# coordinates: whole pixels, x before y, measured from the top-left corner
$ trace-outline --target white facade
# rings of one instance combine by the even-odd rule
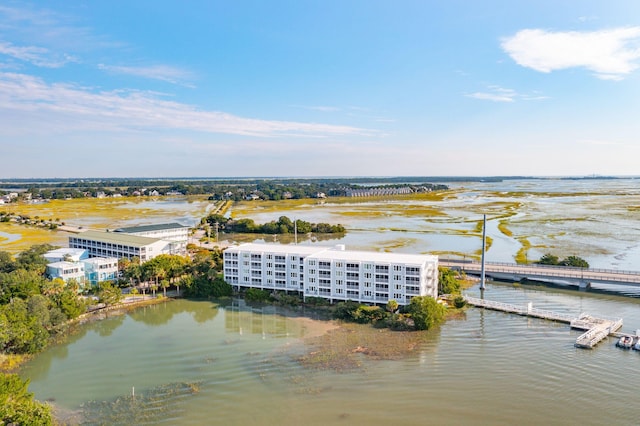
[[[116,281],[118,274],[118,259],[114,257],[100,258],[102,257],[96,257],[88,259],[82,261],[85,271],[85,278],[87,282],[93,285],[103,281]]]
[[[79,262],[73,262],[61,261],[59,262],[54,262],[47,265],[46,270],[46,275],[52,279],[59,278],[67,282],[71,279],[75,279],[79,284],[83,284],[85,281],[85,276],[84,265]]]
[[[90,257],[105,257],[126,258],[139,257],[141,262],[145,262],[161,254],[172,254],[172,243],[168,241],[122,233],[95,231],[86,231],[69,237],[69,247],[74,248],[86,249],[89,253]]]
[[[171,254],[186,254],[186,248],[189,235],[190,227],[176,223],[163,223],[165,224],[146,225],[116,229],[115,232],[120,233],[164,240],[173,242],[169,249]]]
[[[351,251],[344,250],[344,246],[329,247],[265,244],[244,244],[224,251],[224,278],[232,286],[302,292],[305,297],[321,297],[332,301],[351,300],[363,303],[386,303],[390,300],[395,300],[401,305],[408,304],[413,296],[425,296],[438,297],[438,256]]]

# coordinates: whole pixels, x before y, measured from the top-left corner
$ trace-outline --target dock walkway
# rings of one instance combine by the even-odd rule
[[[592,348],[601,341],[621,328],[623,324],[622,318],[617,319],[599,318],[584,313],[577,317],[572,315],[534,308],[531,302],[524,306],[510,304],[467,296],[463,296],[467,303],[477,307],[532,317],[567,323],[574,329],[588,330],[576,339],[575,346],[581,348]]]

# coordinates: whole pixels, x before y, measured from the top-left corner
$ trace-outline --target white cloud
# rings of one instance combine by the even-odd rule
[[[62,55],[53,53],[48,49],[42,47],[32,46],[19,47],[7,42],[0,42],[0,53],[22,61],[28,62],[37,66],[49,68],[59,68],[70,62],[75,62],[75,59],[69,55],[63,54]]]
[[[0,72],[0,124],[5,132],[51,131],[65,132],[80,130],[118,131],[136,129],[176,129],[203,132],[267,137],[278,136],[324,137],[340,135],[369,135],[375,132],[355,127],[326,124],[283,121],[272,121],[241,117],[218,111],[203,111],[191,105],[160,99],[154,93],[137,91],[109,91],[97,92],[90,89],[69,84],[48,84],[39,78],[23,74]],[[38,125],[32,128],[37,119]]]
[[[543,100],[549,98],[538,94],[529,95],[521,94],[512,89],[503,88],[495,85],[487,86],[487,91],[481,92],[477,92],[464,95],[468,97],[481,100],[487,100],[497,102],[513,102],[517,100]]]
[[[111,66],[102,64],[98,64],[98,68],[104,70],[115,73],[135,76],[163,81],[175,84],[188,85],[184,82],[194,78],[190,72],[174,67],[164,65],[142,66],[137,67],[125,66]]]
[[[593,72],[598,78],[619,80],[639,67],[638,60],[640,56],[640,27],[628,27],[590,32],[552,32],[539,29],[527,29],[517,32],[514,36],[503,39],[501,45],[504,50],[520,65],[545,73],[557,70],[578,67],[583,67]]]

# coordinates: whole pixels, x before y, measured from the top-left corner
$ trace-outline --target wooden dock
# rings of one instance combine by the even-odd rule
[[[601,341],[621,328],[623,324],[622,318],[618,319],[611,319],[594,317],[583,313],[578,317],[568,314],[564,314],[546,310],[542,310],[534,308],[531,302],[524,306],[510,304],[467,296],[463,296],[467,303],[477,307],[532,317],[567,323],[574,329],[587,330],[575,340],[575,347],[591,349]]]

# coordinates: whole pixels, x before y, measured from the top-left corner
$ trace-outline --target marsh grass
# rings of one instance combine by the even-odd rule
[[[503,219],[499,221],[498,228],[502,234],[506,235],[504,236],[512,237],[513,235],[513,233],[507,226],[508,221],[505,219]]]
[[[515,259],[516,263],[521,264],[526,264],[530,263],[528,257],[528,253],[532,246],[530,242],[527,237],[518,237],[517,240],[521,243],[521,247],[515,255]]]
[[[142,206],[144,202],[170,200],[170,197],[145,198],[137,197],[123,197],[121,198],[87,198],[67,200],[52,200],[48,203],[38,204],[13,203],[3,206],[2,211],[13,214],[54,221],[58,224],[64,223],[68,225],[89,227],[99,229],[114,228],[127,221],[140,219],[161,220],[175,216],[175,211],[169,207],[158,204],[151,208]],[[19,236],[14,242],[0,236],[0,249],[14,253],[24,251],[33,245],[47,243],[59,246],[66,246],[70,234],[59,230],[53,231],[40,227],[2,222],[0,226],[0,231]],[[208,203],[203,196],[190,196],[184,198],[186,203],[191,205],[189,209],[195,216],[205,216]]]
[[[47,243],[58,246],[63,246],[67,244],[69,234],[65,232],[49,230],[43,227],[28,226],[5,222],[0,224],[0,232],[19,236],[16,240],[4,238],[0,240],[0,250],[6,251],[15,254],[26,250],[34,245]]]
[[[149,390],[131,395],[121,396],[111,401],[89,401],[81,405],[81,416],[83,425],[148,424],[154,424],[174,418],[184,410],[183,404],[187,396],[198,394],[201,383],[197,382],[182,382],[178,383],[171,383],[153,388]]]
[[[37,216],[42,219],[51,220],[58,219],[68,225],[72,225],[80,220],[83,225],[82,219],[92,218],[93,222],[90,226],[98,228],[111,228],[124,221],[144,217],[155,217],[172,215],[176,212],[159,205],[150,208],[145,206],[147,202],[172,200],[172,197],[122,197],[120,198],[82,198],[67,200],[52,200],[48,203],[36,204],[14,203],[3,206],[3,210],[13,214],[27,215],[33,218]],[[189,196],[184,198],[186,203],[193,204],[193,213],[199,216],[205,216],[207,204],[205,196]]]

